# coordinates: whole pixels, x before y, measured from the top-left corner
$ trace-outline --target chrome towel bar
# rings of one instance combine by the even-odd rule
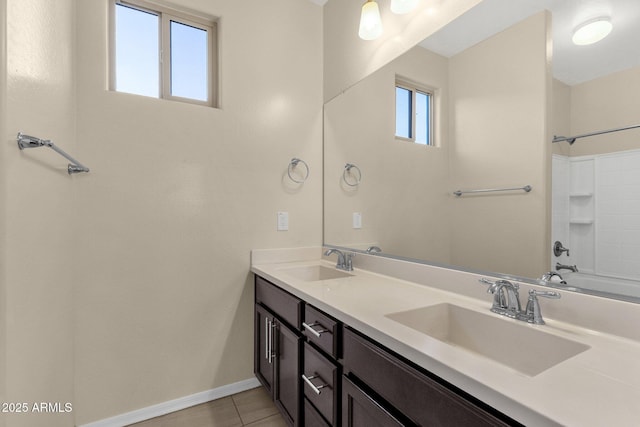
[[[85,166],[58,147],[50,140],[45,140],[35,137],[22,134],[20,131],[17,135],[17,143],[20,150],[27,148],[35,148],[45,146],[50,148],[71,162],[68,166],[67,170],[69,175],[82,172],[89,172],[89,168]]]
[[[531,185],[527,185],[523,187],[507,188],[484,189],[472,190],[464,190],[466,191],[458,190],[452,193],[456,196],[459,197],[464,194],[477,193],[495,192],[506,191],[514,191],[521,190],[529,193],[532,189]]]

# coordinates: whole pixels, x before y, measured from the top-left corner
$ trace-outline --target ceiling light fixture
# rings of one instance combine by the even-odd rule
[[[589,45],[597,42],[605,38],[611,31],[613,27],[609,17],[601,17],[586,22],[580,25],[574,30],[572,38],[573,43],[577,45]]]
[[[379,10],[377,2],[374,0],[367,0],[362,7],[359,29],[359,38],[366,40],[373,40],[379,37],[382,33],[382,24]]]
[[[393,13],[398,14],[405,14],[411,12],[417,5],[419,0],[391,0],[391,4],[390,8]]]

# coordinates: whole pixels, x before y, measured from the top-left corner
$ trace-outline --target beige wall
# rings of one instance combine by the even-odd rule
[[[75,152],[74,41],[74,1],[8,0],[7,5],[7,50],[6,125],[3,129],[5,146],[4,173],[6,187],[2,202],[6,217],[6,234],[3,240],[6,249],[3,266],[6,283],[6,402],[74,402],[73,387],[74,340],[73,327],[74,249],[77,234],[73,227],[75,214],[74,195],[79,180],[66,174],[66,161],[51,150],[44,148],[18,151],[15,140],[18,131],[50,139],[71,153]],[[68,426],[73,424],[73,413],[52,415],[30,414],[3,415],[8,426]]]
[[[640,67],[619,72],[571,87],[571,110],[570,119],[572,135],[583,134],[598,131],[640,124],[640,100],[635,91],[629,89],[640,87]],[[576,156],[598,154],[634,149],[639,149],[640,128],[626,131],[579,139],[570,147],[570,156]]]
[[[423,2],[418,10],[405,15],[396,15],[390,12],[387,1],[379,3],[384,32],[380,38],[370,41],[361,40],[358,36],[358,29],[362,2],[354,1],[333,1],[327,2],[324,8],[324,100],[328,101],[346,89],[407,51],[457,17],[478,4],[482,0],[459,0],[455,1],[435,0]]]
[[[551,17],[546,13],[540,13],[457,55],[450,60],[451,149],[450,149],[452,188],[469,189],[519,187],[529,184],[534,188],[531,193],[498,193],[480,196],[466,196],[452,200],[452,263],[482,270],[536,277],[548,269],[549,227],[548,209],[550,197],[550,122],[551,80],[548,44]]]
[[[253,370],[253,292],[248,258],[252,248],[318,245],[322,242],[321,148],[322,128],[322,12],[320,7],[301,0],[282,0],[246,3],[232,0],[194,0],[180,4],[220,17],[221,110],[106,91],[106,1],[78,1],[78,141],[81,155],[93,171],[78,184],[78,285],[76,289],[76,398],[79,424],[250,378]],[[312,174],[303,186],[291,186],[285,175],[291,157],[299,157],[308,162]],[[276,211],[289,211],[290,232],[276,232]]]
[[[7,186],[1,188],[8,232],[0,247],[7,301],[7,400],[73,402],[73,414],[9,418],[7,426],[64,426],[87,423],[253,377],[253,289],[248,265],[251,248],[308,246],[322,243],[322,9],[308,1],[290,0],[245,3],[232,0],[190,0],[179,4],[220,17],[221,110],[107,91],[107,0],[8,0],[8,106],[2,164]],[[18,152],[14,137],[19,130],[52,140],[91,168],[91,173],[68,177],[65,159],[44,148]],[[309,180],[300,187],[286,179],[287,164],[293,156],[303,158],[311,168]],[[276,232],[276,211],[290,212],[290,231]]]
[[[6,130],[6,92],[7,88],[6,71],[6,11],[6,2],[0,2],[0,135],[3,135],[3,142],[0,146],[0,201],[4,201],[0,205],[0,350],[0,402],[6,402],[6,332],[7,328],[6,305],[6,269],[2,267],[6,265],[7,260],[6,255],[7,251],[6,244],[6,202],[6,162],[7,152],[11,146],[8,142]],[[5,417],[0,417],[0,427],[6,427],[6,422]]]
[[[380,245],[384,252],[406,257],[425,259],[445,263],[449,262],[449,247],[447,198],[443,188],[447,188],[448,172],[448,60],[417,46],[357,84],[325,105],[325,241],[331,244],[365,249],[369,245]],[[427,147],[395,139],[395,75],[438,89],[438,98],[435,141],[442,147]],[[355,188],[345,185],[342,178],[345,163],[355,163],[362,171],[362,184]],[[362,212],[363,229],[352,229],[352,212]]]
[[[553,88],[552,127],[554,136],[569,136],[573,134],[571,128],[571,86],[568,85],[556,79],[553,79]],[[552,150],[553,154],[564,155],[569,155],[569,151],[570,147],[568,143],[563,142],[561,143],[552,143]]]

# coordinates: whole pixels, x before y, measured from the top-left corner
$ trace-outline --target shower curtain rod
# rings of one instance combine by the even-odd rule
[[[73,174],[83,172],[90,172],[89,168],[73,158],[60,148],[55,146],[53,142],[49,140],[45,140],[35,137],[22,134],[20,131],[17,136],[17,143],[20,150],[27,148],[35,148],[45,146],[50,148],[71,162],[68,166],[68,174]]]
[[[559,136],[554,136],[552,143],[567,141],[571,146],[575,141],[577,139],[587,137],[604,134],[627,130],[636,128],[640,128],[640,124],[638,125],[634,125],[626,127],[600,131],[579,135],[569,137]]]

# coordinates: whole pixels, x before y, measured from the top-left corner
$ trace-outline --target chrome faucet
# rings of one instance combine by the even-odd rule
[[[346,253],[341,251],[337,249],[329,249],[323,253],[325,256],[329,256],[334,253],[336,253],[338,257],[336,267],[338,269],[348,271],[353,271],[352,257],[356,255],[353,253]]]
[[[481,282],[490,285],[487,291],[494,295],[493,305],[490,311],[512,318],[516,318],[518,314],[521,310],[521,306],[518,293],[519,285],[510,282],[506,280],[499,280],[492,282],[483,278]]]
[[[519,285],[510,282],[506,280],[501,280],[491,281],[482,277],[479,281],[490,286],[487,291],[494,295],[493,304],[491,310],[492,312],[529,323],[542,325],[545,324],[541,312],[537,297],[539,296],[547,298],[558,299],[562,296],[558,292],[530,290],[527,305],[524,311],[522,311],[518,293]]]
[[[542,282],[557,283],[566,285],[567,283],[560,274],[554,271],[550,271],[546,273],[545,273],[541,276],[539,280],[544,281]],[[552,279],[557,278],[557,281]]]
[[[571,266],[569,265],[565,265],[558,263],[556,263],[556,270],[560,270],[564,269],[569,270],[573,272],[578,272],[578,269],[576,265]]]

